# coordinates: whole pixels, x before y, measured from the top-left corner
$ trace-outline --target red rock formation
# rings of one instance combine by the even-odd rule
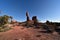
[[[29,18],[28,12],[26,12],[27,21],[31,20]]]
[[[38,21],[37,23],[37,16],[33,16],[32,19],[34,23],[34,25],[37,25]]]

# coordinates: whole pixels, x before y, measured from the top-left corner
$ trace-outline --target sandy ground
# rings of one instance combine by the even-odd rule
[[[60,35],[56,34],[57,35],[53,34],[45,33],[38,32],[42,29],[40,29],[28,28],[20,26],[14,26],[16,27],[12,27],[14,28],[10,30],[5,32],[0,32],[0,40],[60,40]]]

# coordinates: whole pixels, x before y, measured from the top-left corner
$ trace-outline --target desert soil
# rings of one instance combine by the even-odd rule
[[[5,32],[0,32],[0,40],[60,40],[60,35],[51,33],[42,33],[38,31],[41,31],[41,29],[28,28],[20,26],[14,26],[16,27],[12,27],[14,28],[10,30]]]

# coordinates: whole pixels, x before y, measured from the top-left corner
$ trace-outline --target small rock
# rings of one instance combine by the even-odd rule
[[[36,35],[36,37],[40,37],[42,35]]]
[[[56,32],[51,33],[54,35],[58,35],[58,33]]]

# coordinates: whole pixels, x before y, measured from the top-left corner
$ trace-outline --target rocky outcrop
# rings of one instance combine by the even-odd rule
[[[33,16],[32,19],[34,23],[35,26],[38,22],[37,21],[37,16]]]
[[[28,12],[26,12],[27,21],[31,20],[29,18]]]

